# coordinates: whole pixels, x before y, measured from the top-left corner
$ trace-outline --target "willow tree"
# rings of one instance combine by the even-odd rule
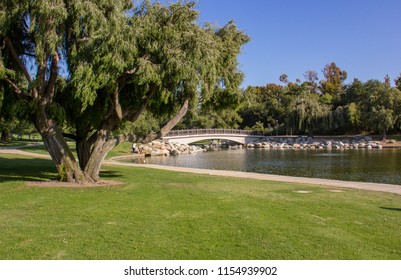
[[[37,1],[2,1],[0,11],[1,41],[4,46],[3,54],[12,58],[13,64],[2,73],[23,73],[26,86],[22,88],[15,79],[18,75],[5,75],[4,81],[8,82],[29,110],[27,114],[32,119],[46,146],[58,170],[60,177],[67,181],[84,182],[98,180],[102,160],[118,141],[114,132],[121,123],[127,121],[134,122],[146,111],[164,120],[159,132],[144,137],[147,141],[163,136],[179,122],[189,109],[218,96],[236,95],[243,76],[238,69],[237,57],[243,44],[248,41],[248,37],[237,29],[232,22],[221,28],[208,25],[202,27],[197,23],[198,15],[192,2],[179,3],[168,6],[148,1],[133,4],[130,0],[107,1],[103,0],[79,1],[58,0],[54,1]],[[67,144],[61,126],[65,122],[74,127],[74,133],[67,136],[77,141],[78,162],[74,157]]]

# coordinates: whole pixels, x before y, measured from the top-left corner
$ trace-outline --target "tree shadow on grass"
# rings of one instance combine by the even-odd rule
[[[385,207],[380,207],[381,209],[395,211],[400,211],[401,213],[401,208],[397,208]]]
[[[27,181],[40,181],[57,180],[57,171],[52,161],[47,159],[30,158],[16,157],[11,158],[5,157],[0,157],[0,182]],[[100,179],[112,179],[121,177],[121,173],[117,171],[109,170],[101,170],[100,175]]]
[[[122,178],[121,177],[121,173],[117,171],[105,170],[101,170],[100,174],[100,178],[103,179]]]
[[[51,160],[31,158],[10,158],[0,157],[0,182],[25,181],[36,181],[53,180],[57,178],[57,174],[56,169],[53,164]]]

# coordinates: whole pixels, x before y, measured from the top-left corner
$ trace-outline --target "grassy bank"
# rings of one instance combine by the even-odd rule
[[[0,155],[0,259],[7,259],[401,259],[401,196],[383,193],[353,190],[334,192],[329,188],[283,183],[235,179],[128,167],[106,167],[102,174],[103,178],[126,181],[125,185],[110,187],[86,188],[55,188],[26,186],[25,181],[54,179],[56,174],[51,161],[13,156]],[[311,193],[298,193],[299,189]]]

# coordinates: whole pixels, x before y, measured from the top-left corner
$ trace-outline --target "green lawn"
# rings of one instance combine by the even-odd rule
[[[27,187],[25,181],[54,179],[56,175],[51,161],[5,155],[0,155],[0,259],[401,259],[401,196],[376,192],[349,190],[340,193],[332,192],[330,188],[262,181],[237,179],[154,170],[144,168],[106,167],[102,174],[103,178],[126,181],[125,185],[110,187],[86,188],[61,188]],[[296,193],[297,189],[311,191],[310,193]]]
[[[125,155],[128,155],[132,153],[132,143],[130,142],[123,142],[118,145],[112,150],[107,154],[106,159],[109,159],[113,157]]]

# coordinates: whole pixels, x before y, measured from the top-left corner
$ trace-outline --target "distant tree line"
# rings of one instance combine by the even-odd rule
[[[210,111],[209,108],[200,108],[188,116],[181,126],[186,128],[193,127],[225,127],[260,130],[268,134],[292,135],[305,134],[309,135],[318,134],[322,135],[371,133],[380,134],[385,138],[388,133],[399,133],[401,129],[401,76],[395,80],[395,86],[391,86],[391,79],[387,75],[383,81],[371,80],[365,82],[355,79],[350,83],[346,85],[347,72],[341,69],[333,62],[325,66],[323,70],[323,79],[319,80],[317,71],[307,70],[304,75],[305,81],[298,80],[291,82],[286,74],[280,76],[281,84],[269,83],[264,86],[250,86],[245,90],[241,99],[235,100],[218,113]]]

